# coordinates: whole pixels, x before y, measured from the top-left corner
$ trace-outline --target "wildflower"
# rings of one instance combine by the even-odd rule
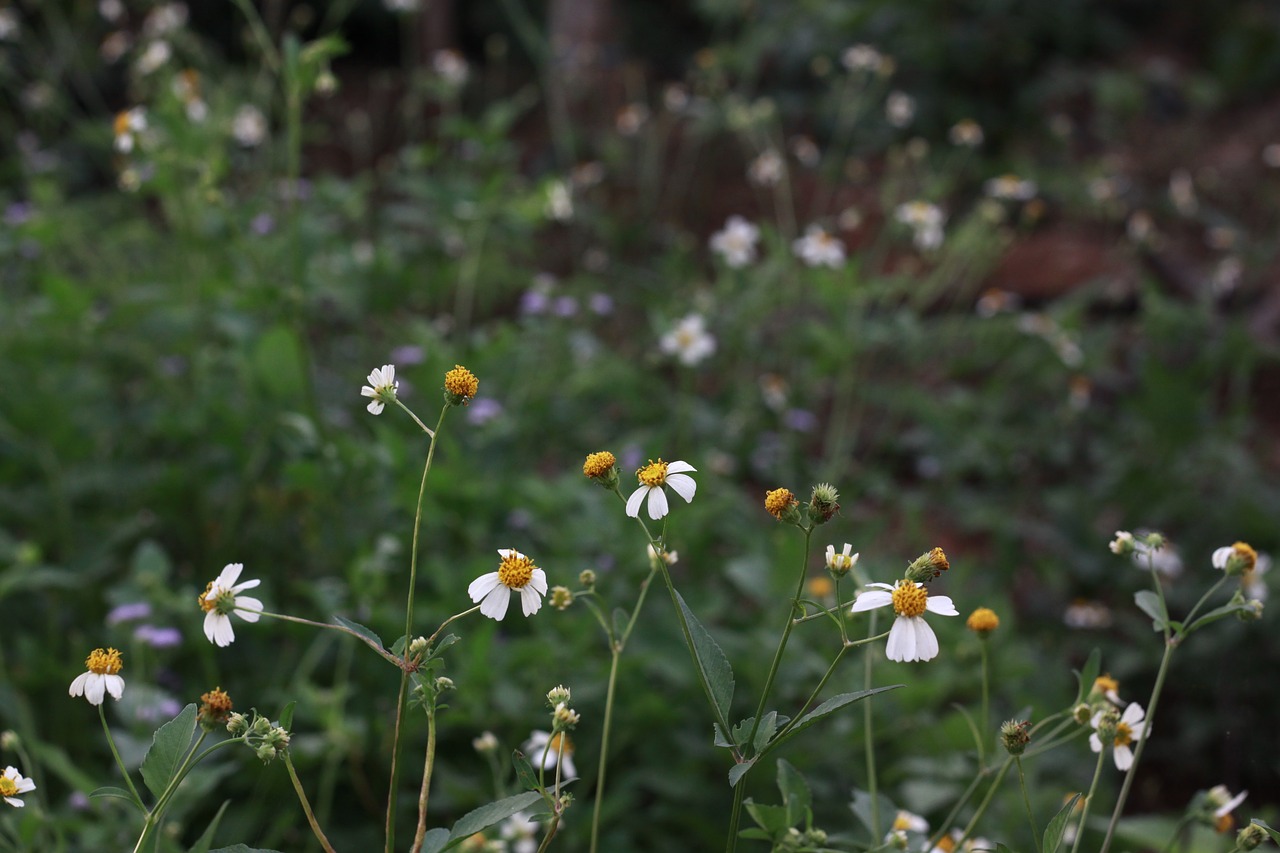
[[[821,151],[811,137],[804,135],[798,135],[791,138],[789,147],[792,153],[802,165],[812,168],[819,164],[821,159]]]
[[[265,140],[267,132],[267,122],[263,113],[255,105],[245,104],[238,109],[233,118],[232,125],[232,136],[239,145],[248,148],[258,147]]]
[[[809,516],[817,524],[827,523],[839,510],[839,494],[833,485],[826,483],[820,483],[813,487],[809,504]]]
[[[1113,759],[1118,770],[1127,772],[1133,761],[1132,744],[1143,739],[1147,733],[1147,728],[1142,707],[1135,702],[1129,705],[1116,720],[1114,711],[1097,712],[1091,722],[1095,730],[1090,736],[1090,745],[1093,752],[1100,753],[1103,748],[1102,738],[1104,734],[1112,743],[1114,750]]]
[[[1239,849],[1247,851],[1255,850],[1268,839],[1268,832],[1261,826],[1252,822],[1241,829],[1237,835],[1236,844]]]
[[[148,624],[138,625],[133,634],[133,638],[154,648],[171,648],[180,645],[182,641],[182,634],[178,629],[170,626],[156,626]]]
[[[107,693],[117,700],[121,698],[124,687],[124,680],[118,674],[122,668],[121,652],[114,648],[103,649],[99,648],[92,651],[86,659],[87,672],[81,674],[74,679],[69,688],[69,696],[76,697],[83,695],[91,705],[101,705]]]
[[[596,581],[596,574],[594,570],[589,569],[585,569],[580,572],[578,579],[580,583],[585,587],[593,587]],[[653,552],[652,546],[649,546],[651,553]]]
[[[147,128],[146,111],[140,106],[117,113],[113,121],[114,143],[115,148],[118,152],[127,154],[133,151],[138,137]]]
[[[108,613],[105,621],[108,626],[113,626],[122,622],[138,620],[150,616],[152,609],[149,603],[143,601],[121,604],[111,609]]]
[[[841,64],[849,71],[876,71],[880,68],[884,58],[880,52],[873,46],[865,44],[855,44],[844,50],[841,56]]]
[[[984,193],[990,197],[1003,200],[1026,201],[1035,197],[1038,188],[1034,182],[1020,178],[1016,175],[1009,173],[987,180],[984,185]]]
[[[694,313],[680,319],[672,329],[662,336],[659,345],[663,353],[676,356],[681,363],[688,366],[694,366],[712,355],[716,349],[716,338],[705,330],[705,321],[702,315]]]
[[[1171,201],[1178,212],[1187,217],[1194,215],[1198,208],[1198,202],[1195,191],[1194,183],[1190,174],[1186,169],[1180,168],[1173,171],[1170,177],[1168,193]]]
[[[1211,816],[1214,827],[1220,833],[1225,833],[1234,828],[1234,818],[1232,813],[1247,797],[1247,790],[1233,796],[1229,790],[1223,785],[1216,785],[1204,794],[1205,804],[1214,809]]]
[[[782,158],[775,149],[767,149],[757,156],[749,165],[747,175],[749,182],[756,186],[763,187],[772,187],[782,180],[784,165]]]
[[[1091,701],[1104,697],[1115,705],[1122,706],[1126,704],[1118,695],[1119,682],[1108,673],[1097,677],[1090,690],[1088,697]]]
[[[554,770],[559,765],[561,776],[564,780],[576,778],[576,769],[572,760],[574,746],[566,734],[562,732],[554,735],[543,730],[534,730],[529,739],[522,745],[522,750],[528,757],[532,765],[543,770]]]
[[[395,402],[399,383],[395,379],[395,365],[388,364],[373,370],[367,378],[369,385],[361,387],[361,396],[373,398],[366,410],[375,415],[381,414],[385,404]]]
[[[1228,576],[1241,576],[1253,571],[1258,562],[1257,552],[1248,544],[1242,541],[1237,541],[1233,545],[1219,548],[1214,551],[1212,557],[1212,563],[1215,568],[1223,570]]]
[[[455,367],[447,372],[444,379],[444,389],[446,402],[451,405],[464,405],[475,396],[478,390],[478,379],[472,372],[462,365],[455,365]]]
[[[562,181],[557,180],[550,183],[547,188],[547,195],[544,207],[546,216],[554,221],[565,222],[572,219],[574,211],[569,185]]]
[[[546,700],[549,706],[554,709],[558,705],[570,701],[571,697],[571,689],[562,685],[558,685],[546,693]]]
[[[501,825],[499,830],[501,838],[509,844],[510,853],[537,853],[539,824],[531,820],[526,812],[516,812],[505,820]]]
[[[498,400],[491,398],[476,398],[469,407],[467,415],[468,423],[478,426],[482,426],[499,417],[503,412],[504,407]]]
[[[766,510],[778,520],[794,523],[799,520],[798,503],[791,491],[785,488],[780,488],[767,492],[764,503]]]
[[[834,584],[829,576],[817,576],[806,580],[806,589],[810,596],[815,599],[824,599],[829,597],[833,594],[835,589]]]
[[[923,584],[904,579],[895,586],[883,583],[868,584],[876,589],[860,593],[850,611],[854,613],[892,605],[897,617],[890,631],[886,648],[887,659],[901,662],[928,661],[937,655],[939,650],[936,636],[922,616],[926,611],[941,615],[954,616],[958,614],[950,597],[944,596],[929,596]]]
[[[966,622],[966,626],[980,637],[984,639],[993,631],[999,627],[999,619],[996,613],[989,608],[981,607],[972,612]]]
[[[1003,723],[1000,728],[1000,737],[1002,745],[1010,755],[1017,756],[1022,754],[1030,740],[1030,725],[1028,721],[1020,720],[1010,720]]]
[[[642,103],[631,103],[619,110],[615,118],[615,127],[620,135],[629,137],[637,134],[649,118],[650,112],[647,106]]]
[[[156,40],[150,42],[136,61],[135,68],[139,76],[146,76],[154,72],[166,64],[172,56],[172,48],[166,40]]]
[[[607,488],[613,488],[618,482],[617,459],[609,450],[590,453],[585,459],[582,470],[584,475]]]
[[[437,50],[432,57],[432,70],[450,86],[459,87],[465,84],[469,76],[469,66],[462,54],[455,50]]]
[[[667,515],[669,510],[667,498],[663,487],[668,486],[687,502],[692,502],[696,489],[696,482],[685,472],[696,472],[695,468],[684,461],[665,462],[660,458],[655,462],[651,460],[636,472],[640,485],[630,496],[626,505],[626,512],[629,517],[638,518],[641,504],[647,495],[648,513],[651,519],[658,520]]]
[[[949,141],[955,146],[974,148],[982,144],[984,140],[983,128],[976,122],[971,119],[963,119],[951,127],[948,133]]]
[[[233,563],[225,566],[217,578],[209,583],[205,591],[199,598],[199,604],[206,613],[204,631],[209,640],[220,647],[229,646],[234,640],[234,631],[229,617],[233,613],[250,623],[258,621],[263,605],[259,599],[240,595],[243,590],[257,587],[261,581],[256,579],[235,584],[243,569],[243,564]]]
[[[563,611],[571,605],[574,599],[572,591],[562,585],[558,585],[551,588],[549,593],[550,605],[560,611]]]
[[[483,574],[469,585],[468,594],[473,602],[481,602],[481,614],[500,622],[506,614],[512,589],[519,591],[523,613],[526,617],[537,612],[542,605],[542,597],[548,590],[545,572],[536,566],[529,557],[512,549],[499,549],[498,552],[502,559],[498,571]]]
[[[573,709],[568,707],[566,701],[561,701],[554,707],[552,719],[554,731],[560,732],[574,728],[580,720],[580,715]]]
[[[909,95],[900,91],[894,91],[889,94],[886,100],[885,112],[888,122],[894,127],[903,128],[910,124],[915,115],[916,107],[915,100]]]
[[[1004,312],[1015,310],[1020,304],[1020,298],[1018,294],[992,287],[981,294],[975,305],[975,311],[979,317],[990,318]]]
[[[490,731],[486,730],[477,737],[472,740],[473,749],[477,752],[483,754],[491,753],[497,750],[499,745],[496,736]]]
[[[950,568],[949,560],[941,547],[935,547],[917,558],[908,566],[905,576],[912,581],[926,583],[938,577]]]
[[[946,217],[938,206],[921,200],[916,200],[899,205],[896,209],[894,218],[912,228],[913,234],[913,244],[922,251],[928,251],[938,248],[943,240],[943,225]]]
[[[651,543],[647,547],[648,556],[652,559],[660,559],[669,566],[676,564],[678,561],[678,551],[658,550]]]
[[[215,727],[226,723],[234,705],[228,694],[219,687],[201,695],[201,704],[198,711],[197,718],[201,726],[207,731],[211,731]]]
[[[1069,627],[1079,629],[1089,629],[1104,628],[1110,626],[1112,622],[1111,610],[1103,602],[1080,599],[1076,599],[1066,609],[1063,616],[1063,622]]]
[[[743,267],[753,262],[757,257],[756,245],[759,239],[759,228],[741,216],[733,215],[728,218],[723,229],[714,233],[711,237],[709,243],[710,248],[722,256],[727,266],[734,269]]]
[[[824,266],[834,269],[842,267],[846,262],[845,246],[841,241],[816,224],[812,224],[807,227],[804,236],[795,240],[792,245],[793,251],[807,266],[813,267]]]
[[[836,553],[834,545],[829,544],[826,549],[826,567],[831,574],[836,577],[843,577],[856,566],[860,553],[851,553],[853,546],[849,543],[844,543],[842,552]]]
[[[32,779],[23,777],[14,766],[6,766],[0,778],[0,794],[9,805],[18,808],[22,808],[26,805],[23,800],[19,799],[18,795],[35,790],[36,786]]]

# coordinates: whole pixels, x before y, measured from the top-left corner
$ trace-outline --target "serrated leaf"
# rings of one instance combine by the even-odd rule
[[[1081,671],[1077,672],[1079,679],[1079,689],[1076,703],[1083,702],[1093,686],[1100,672],[1100,666],[1101,654],[1099,648],[1094,648]]]
[[[423,839],[422,853],[437,853],[442,850],[449,841],[450,835],[448,830],[441,828],[434,828],[426,833]]]
[[[279,716],[279,726],[287,731],[291,731],[294,712],[296,708],[296,700],[289,702],[282,710]]]
[[[449,845],[459,842],[501,821],[541,800],[543,795],[535,790],[515,795],[480,807],[466,814],[455,823],[449,835]]]
[[[777,746],[829,715],[851,704],[874,695],[902,687],[904,685],[890,685],[852,693],[840,694],[825,701],[808,713],[801,717],[783,733],[770,744],[770,749]]]
[[[208,853],[220,822],[226,810],[229,806],[231,800],[226,800],[222,804],[218,811],[212,819],[204,832],[190,849],[187,853]]]
[[[1136,605],[1153,620],[1153,630],[1162,632],[1168,625],[1168,618],[1160,598],[1152,590],[1141,590],[1135,594],[1134,600]]]
[[[788,813],[788,825],[796,825],[802,821],[812,804],[812,795],[807,782],[795,767],[783,759],[778,759],[777,764],[777,784]]]
[[[1081,795],[1077,793],[1066,802],[1060,810],[1049,822],[1044,832],[1042,846],[1042,853],[1057,853],[1074,808]]]
[[[188,751],[196,725],[197,711],[195,703],[190,703],[174,718],[161,726],[156,732],[142,763],[141,770],[144,782],[153,795],[159,799],[173,779]]]
[[[537,775],[530,763],[523,753],[518,750],[515,750],[512,757],[518,780],[523,788],[527,790],[535,790],[539,787]]]
[[[755,822],[773,838],[784,832],[793,825],[788,819],[787,809],[783,806],[758,804],[749,799],[744,802],[745,808]]]
[[[341,616],[335,615],[333,619],[335,623],[358,635],[381,650],[384,648],[381,638],[377,634],[367,627],[358,623]]]
[[[718,723],[713,723],[713,744],[718,747],[727,748],[732,748],[735,744],[730,741],[723,731]]]
[[[88,794],[89,799],[112,798],[125,800],[139,809],[145,808],[135,798],[132,792],[118,787],[110,786],[107,786],[96,789]]]
[[[691,641],[690,646],[699,679],[720,721],[727,720],[734,690],[734,677],[732,669],[721,648],[695,616],[679,593],[675,592],[675,597],[687,625]]]
[[[744,719],[733,726],[730,733],[733,745],[742,745],[750,733],[751,729],[755,722],[755,717],[753,716]]]
[[[758,758],[754,757],[747,761],[735,764],[728,772],[728,779],[730,787],[734,787],[751,768]]]

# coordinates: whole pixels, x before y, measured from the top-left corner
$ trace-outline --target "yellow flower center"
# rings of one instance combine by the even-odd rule
[[[521,589],[530,582],[533,572],[537,567],[530,558],[512,551],[510,556],[503,558],[498,569],[499,581],[510,589]]]
[[[116,675],[122,668],[121,652],[114,648],[109,648],[105,651],[98,647],[86,659],[86,666],[89,671],[98,674],[105,674]]]
[[[458,397],[472,398],[476,395],[478,388],[478,378],[466,368],[460,365],[455,365],[455,368],[446,373],[444,383],[445,390]]]
[[[232,700],[226,692],[218,688],[201,695],[202,705],[199,712],[200,716],[219,721],[224,720],[233,708]]]
[[[593,479],[603,477],[616,465],[616,459],[613,454],[607,451],[602,451],[589,454],[586,458],[583,467],[583,475]]]
[[[121,136],[129,132],[131,128],[131,118],[128,111],[121,111],[116,114],[113,123],[113,130],[116,137]]]
[[[17,785],[13,780],[6,776],[0,776],[0,796],[7,797],[11,797],[17,795]]]
[[[1251,571],[1255,568],[1257,561],[1257,553],[1249,544],[1242,541],[1238,541],[1233,544],[1232,549],[1235,557],[1243,562],[1244,566],[1243,572]]]
[[[830,578],[823,576],[817,576],[807,580],[807,586],[809,594],[816,598],[824,598],[834,593],[834,585]]]
[[[574,751],[574,747],[572,742],[564,732],[553,735],[549,740],[547,749],[550,754],[558,756],[571,757]]]
[[[892,827],[893,830],[897,830],[904,831],[910,828],[910,819],[907,813],[900,810],[895,817]]]
[[[791,491],[785,487],[767,492],[765,502],[765,509],[776,518],[780,518],[785,511],[798,502]]]
[[[981,634],[989,633],[999,627],[999,619],[996,613],[990,609],[984,607],[976,609],[969,617],[966,624],[969,629]]]
[[[1095,679],[1094,690],[1104,694],[1111,692],[1118,691],[1119,684],[1117,680],[1106,674]]]
[[[922,615],[926,610],[926,605],[928,593],[924,587],[905,579],[899,581],[892,594],[892,604],[895,611],[899,616],[916,617]]]
[[[207,585],[205,591],[199,597],[199,602],[200,606],[205,613],[215,609],[217,602],[216,598],[212,599],[208,598],[208,594],[213,590],[214,582],[210,581]]]
[[[944,853],[952,853],[955,849],[955,842],[949,837],[942,837],[936,846],[938,850],[944,851]]]
[[[639,482],[643,485],[651,487],[656,487],[664,485],[667,471],[667,464],[660,458],[655,462],[650,460],[648,464],[637,470],[637,475]]]
[[[1133,742],[1133,733],[1128,723],[1122,722],[1118,722],[1114,739],[1114,747],[1128,747]]]
[[[1223,834],[1231,832],[1234,828],[1235,824],[1234,818],[1232,814],[1228,813],[1216,818],[1215,829],[1218,833]]]

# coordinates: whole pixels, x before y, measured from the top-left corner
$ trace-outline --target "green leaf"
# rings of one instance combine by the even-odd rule
[[[197,711],[195,703],[190,703],[173,719],[161,726],[155,733],[152,744],[142,762],[141,771],[145,784],[154,796],[159,798],[173,779],[189,749],[196,724]]]
[[[838,710],[863,699],[904,686],[900,684],[874,688],[870,690],[841,694],[830,698],[797,720],[770,744],[770,748],[775,747],[788,740],[795,735]]]
[[[448,830],[441,828],[434,828],[426,833],[423,839],[423,844],[422,849],[423,853],[438,853],[448,842],[450,838],[450,834]]]
[[[1060,810],[1049,822],[1044,832],[1042,846],[1042,853],[1057,853],[1074,808],[1081,795],[1077,793],[1066,802]]]
[[[952,707],[959,711],[967,724],[975,743],[975,747],[979,755],[984,755],[985,745],[982,741],[982,737],[977,726],[968,710],[959,704],[953,703]]]
[[[755,822],[773,838],[784,832],[794,824],[788,819],[788,810],[783,806],[758,804],[748,798],[744,803],[745,808]]]
[[[1100,663],[1101,657],[1099,648],[1094,648],[1089,656],[1083,669],[1077,672],[1079,679],[1079,689],[1076,703],[1083,702],[1093,686],[1100,672]]]
[[[335,623],[353,632],[380,649],[385,648],[380,637],[369,628],[344,617],[335,615],[333,619]]]
[[[230,803],[230,800],[226,800],[222,804],[218,811],[212,819],[205,831],[187,853],[208,853],[210,848],[218,826],[224,814]]]
[[[449,835],[449,846],[458,843],[476,833],[481,831],[542,800],[542,794],[536,791],[532,791],[519,794],[482,806],[466,814],[455,823]]]
[[[719,723],[713,723],[713,744],[718,747],[727,748],[731,748],[736,745],[728,739],[724,733]]]
[[[436,658],[446,649],[459,641],[460,638],[456,635],[451,633],[440,639],[433,645],[424,659],[426,661],[430,661]]]
[[[1202,615],[1186,628],[1184,634],[1189,634],[1202,627],[1237,612],[1249,609],[1246,603],[1228,603],[1206,613]]]
[[[518,780],[523,788],[531,791],[539,788],[537,775],[527,758],[519,750],[515,750],[512,757]]]
[[[1258,825],[1264,829],[1277,844],[1280,844],[1280,832],[1272,828],[1265,822],[1263,820],[1254,818],[1250,822]]]
[[[1150,590],[1141,590],[1135,594],[1135,603],[1142,611],[1152,618],[1154,631],[1163,631],[1168,625],[1168,617],[1160,597],[1154,592]]]
[[[855,815],[873,835],[873,839],[879,844],[884,833],[890,826],[897,811],[892,801],[882,794],[877,794],[876,799],[879,820],[877,825],[872,819],[872,799],[869,793],[856,789],[853,792],[854,798],[850,805]]]
[[[279,718],[279,726],[289,732],[292,728],[292,722],[294,713],[296,706],[296,700],[289,702],[280,713]]]
[[[744,719],[732,727],[730,734],[733,745],[742,745],[748,737],[755,722],[755,717],[753,716]]]
[[[691,642],[690,649],[693,655],[699,679],[721,722],[727,720],[734,689],[734,677],[732,669],[721,648],[694,615],[678,592],[673,592],[688,627]]]
[[[136,800],[132,792],[118,787],[108,786],[101,787],[89,793],[89,799],[112,798],[125,800],[141,810],[145,810],[143,805]]]
[[[763,716],[754,738],[752,746],[757,754],[761,752],[776,732],[778,727],[778,716],[776,711],[769,711]]]
[[[812,796],[807,781],[792,765],[783,759],[778,759],[777,764],[777,784],[788,813],[788,826],[796,825],[802,821],[812,804]]]
[[[758,756],[744,762],[735,764],[730,770],[728,774],[729,786],[734,787],[751,768],[757,760]]]

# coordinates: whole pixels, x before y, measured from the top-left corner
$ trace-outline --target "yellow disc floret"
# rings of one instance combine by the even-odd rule
[[[574,750],[574,746],[571,740],[565,733],[561,732],[554,735],[548,740],[547,751],[549,755],[572,757]]]
[[[121,652],[114,648],[109,648],[104,651],[102,648],[96,648],[86,659],[86,666],[89,671],[101,675],[116,675],[122,668]]]
[[[214,582],[210,581],[207,585],[205,591],[199,597],[199,604],[203,611],[208,612],[214,610],[217,605],[217,598],[209,598],[209,593],[213,590]]]
[[[966,624],[969,629],[981,635],[987,634],[999,627],[999,619],[996,613],[989,608],[979,607],[968,618]]]
[[[1118,691],[1119,682],[1108,674],[1105,674],[1096,678],[1094,684],[1093,691],[1105,694]]]
[[[522,589],[530,582],[533,572],[537,567],[529,557],[512,550],[507,557],[503,558],[498,569],[499,581],[508,588],[515,589]]]
[[[468,369],[460,365],[455,365],[455,368],[446,373],[444,381],[444,387],[447,392],[456,396],[466,398],[472,398],[476,395],[478,388],[478,378]]]
[[[765,508],[773,516],[780,519],[789,508],[798,504],[794,495],[788,488],[780,488],[767,492],[765,500]]]
[[[899,581],[897,586],[892,593],[892,604],[895,611],[899,616],[914,617],[920,616],[926,611],[927,591],[923,586],[918,586],[913,582],[904,579]]]
[[[587,456],[583,466],[583,474],[589,478],[595,479],[606,476],[616,465],[616,457],[608,451],[593,452]]]
[[[1129,746],[1133,740],[1133,732],[1128,723],[1122,721],[1117,723],[1114,744],[1115,747]]]
[[[1233,544],[1232,548],[1233,556],[1243,563],[1243,572],[1248,572],[1253,570],[1257,563],[1257,551],[1247,543],[1242,541],[1238,541]]]
[[[221,723],[226,721],[233,708],[233,703],[228,694],[219,687],[200,696],[202,703],[198,711],[198,720],[209,723]]]
[[[638,469],[636,473],[639,481],[643,485],[651,487],[656,487],[664,485],[667,471],[667,464],[660,458],[655,462],[650,460],[648,464]]]
[[[0,797],[13,797],[18,793],[16,783],[7,776],[0,775]]]

